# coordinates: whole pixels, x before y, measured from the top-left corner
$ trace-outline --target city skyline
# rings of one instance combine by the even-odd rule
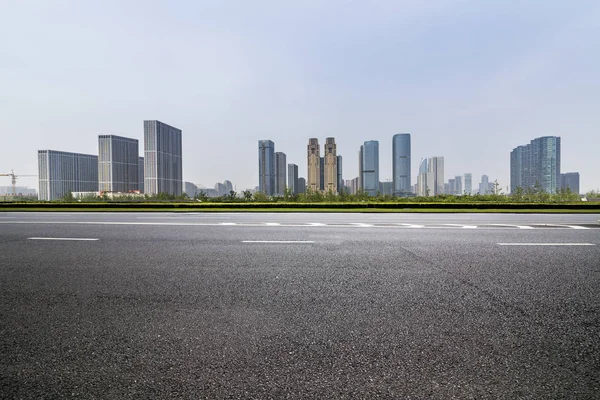
[[[13,39],[1,44],[6,60],[0,75],[2,121],[12,145],[0,146],[0,171],[24,175],[36,173],[37,149],[50,149],[93,154],[97,146],[87,138],[106,132],[143,141],[138,122],[155,116],[187,131],[182,165],[186,180],[208,185],[226,177],[242,188],[255,187],[259,175],[255,168],[237,168],[222,161],[219,152],[203,151],[207,148],[231,148],[230,156],[235,160],[251,159],[257,138],[271,138],[299,168],[299,176],[307,176],[304,152],[306,137],[336,137],[338,155],[343,153],[345,176],[351,179],[358,169],[357,148],[367,139],[379,140],[381,180],[392,179],[392,149],[388,147],[390,134],[412,132],[411,171],[417,171],[420,157],[443,153],[448,177],[469,171],[476,177],[486,174],[505,189],[511,180],[506,154],[532,137],[555,135],[563,138],[562,164],[581,174],[581,192],[600,188],[600,174],[595,165],[600,115],[596,112],[600,55],[595,50],[599,34],[600,4],[586,0],[577,6],[536,1],[519,4],[454,2],[443,0],[435,4],[384,1],[373,7],[358,3],[346,5],[342,14],[336,4],[311,5],[259,1],[263,12],[255,15],[256,4],[237,4],[233,13],[229,6],[185,2],[169,5],[108,1],[100,3],[84,2],[75,9],[65,3],[11,2],[2,6],[0,29]],[[37,187],[37,179],[21,177],[19,186]],[[156,23],[165,28],[161,34],[149,28]]]

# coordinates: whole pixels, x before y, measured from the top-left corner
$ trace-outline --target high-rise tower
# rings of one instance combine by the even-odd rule
[[[259,191],[268,196],[273,195],[275,190],[275,150],[274,142],[270,140],[258,140],[259,160]]]
[[[395,134],[392,141],[393,173],[393,194],[397,196],[410,193],[411,191],[411,136],[409,133]]]
[[[320,177],[320,163],[321,159],[320,154],[320,150],[317,138],[310,138],[307,148],[308,173],[307,184],[307,189],[314,192],[319,191],[321,186]]]
[[[338,168],[336,144],[334,138],[330,137],[331,138],[326,138],[324,149],[324,191],[329,192],[336,193],[338,189]]]
[[[366,141],[361,148],[362,158],[362,188],[369,196],[375,196],[379,190],[379,141]]]
[[[144,173],[145,183],[144,185],[145,193],[152,195],[160,193],[166,193],[177,196],[181,195],[183,190],[182,169],[182,131],[179,129],[156,120],[148,120],[144,122]]]
[[[124,192],[139,190],[139,173],[138,169],[139,159],[139,147],[138,140],[114,135],[99,135],[99,142],[98,169],[99,191]]]

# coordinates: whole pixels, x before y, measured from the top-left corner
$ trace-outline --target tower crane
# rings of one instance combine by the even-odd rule
[[[16,181],[18,177],[34,177],[38,175],[17,175],[13,172],[15,171],[11,169],[11,173],[7,174],[0,174],[0,176],[9,176],[11,177],[12,189],[12,194],[14,197],[17,193],[16,192]]]

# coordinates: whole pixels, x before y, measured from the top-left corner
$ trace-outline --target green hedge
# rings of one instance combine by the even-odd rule
[[[496,202],[461,203],[441,203],[417,202],[413,203],[407,202],[395,203],[391,202],[333,203],[290,203],[280,202],[258,203],[252,202],[230,203],[141,203],[137,202],[127,203],[118,202],[94,203],[83,203],[28,202],[24,203],[14,202],[0,202],[0,208],[7,209],[15,208],[22,209],[50,209],[54,210],[67,209],[129,209],[133,211],[137,209],[164,209],[191,210],[228,209],[366,209],[395,209],[400,210],[409,209],[494,209],[537,210],[549,209],[556,210],[600,210],[600,203],[592,202],[562,203],[518,203]]]

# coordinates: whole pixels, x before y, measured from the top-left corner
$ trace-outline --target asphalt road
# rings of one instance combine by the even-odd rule
[[[600,398],[600,232],[597,215],[422,214],[124,214],[0,213],[0,394],[2,398],[350,398]]]

